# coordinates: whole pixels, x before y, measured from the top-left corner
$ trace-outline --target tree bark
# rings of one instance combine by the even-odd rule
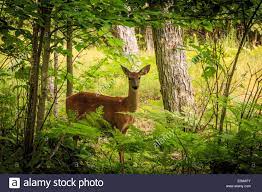
[[[24,138],[24,158],[27,164],[31,159],[33,150],[34,136],[35,123],[36,117],[37,102],[38,96],[37,98],[38,86],[39,66],[42,47],[44,32],[44,28],[39,26],[36,22],[33,27],[32,48],[32,61],[30,73],[29,86],[29,93],[27,107],[26,125],[25,129]]]
[[[115,36],[123,40],[124,44],[123,49],[124,53],[128,55],[129,54],[137,54],[139,53],[139,49],[137,41],[135,34],[135,29],[130,27],[117,25],[114,30],[115,30]]]
[[[194,104],[194,100],[192,88],[191,83],[187,69],[187,65],[186,60],[185,53],[183,49],[183,35],[181,27],[174,27],[170,21],[168,21],[161,27],[153,28],[153,33],[156,61],[157,66],[159,75],[159,79],[161,87],[161,91],[164,107],[167,111],[168,110],[172,112],[177,111],[182,112],[185,107],[192,107]]]
[[[47,100],[51,102],[52,100],[53,102],[54,94],[54,77],[52,76],[51,75],[48,79],[48,85],[49,95],[51,96],[47,97]]]
[[[67,52],[68,50],[67,59],[67,70],[68,76],[70,76],[71,77],[67,78],[67,90],[66,95],[67,97],[72,95],[73,91],[73,81],[72,83],[73,74],[72,57],[72,25],[70,21],[68,21],[67,26]]]
[[[152,53],[154,50],[154,46],[153,35],[152,28],[151,26],[147,26],[145,29],[145,36],[146,50],[147,52]]]
[[[44,31],[43,54],[43,62],[41,68],[41,91],[39,99],[38,109],[37,116],[37,129],[39,132],[43,125],[45,117],[45,106],[48,93],[47,89],[48,81],[48,72],[50,56],[50,39],[51,37],[50,32],[51,16],[50,18],[51,11],[50,7],[46,8],[45,7],[44,15],[45,29],[44,27],[45,33]]]
[[[57,81],[58,65],[58,54],[55,50],[54,52],[54,88],[53,93],[54,97],[53,98],[55,99],[54,104],[53,112],[55,117],[57,118],[58,116],[58,103],[57,94],[58,90]],[[55,42],[57,39],[57,33],[56,31],[54,35],[55,37]]]

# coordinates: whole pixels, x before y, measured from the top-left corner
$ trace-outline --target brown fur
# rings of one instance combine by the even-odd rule
[[[78,120],[79,119],[80,119],[87,114],[91,112],[95,112],[98,107],[102,106],[103,108],[104,115],[104,119],[108,121],[112,126],[118,128],[121,132],[125,133],[128,125],[133,123],[133,118],[129,115],[118,113],[119,112],[128,112],[129,110],[128,97],[114,97],[106,96],[98,94],[86,92],[81,92],[67,98],[66,101],[66,106],[67,110],[71,110],[75,112],[76,112]]]
[[[147,65],[138,72],[131,72],[125,67],[121,66],[123,71],[129,79],[129,88],[128,97],[114,97],[106,96],[98,94],[86,92],[78,93],[74,95],[67,97],[66,102],[66,106],[67,112],[72,111],[76,112],[78,120],[82,118],[87,114],[91,112],[95,112],[98,107],[102,106],[104,113],[104,119],[108,121],[112,126],[120,130],[124,135],[128,129],[128,125],[132,124],[134,121],[133,117],[129,115],[120,113],[118,112],[136,112],[138,105],[138,90],[140,81],[140,77],[148,73],[150,69],[150,65]],[[122,146],[121,147],[119,153],[120,162],[122,165],[121,171],[124,173],[124,150]]]

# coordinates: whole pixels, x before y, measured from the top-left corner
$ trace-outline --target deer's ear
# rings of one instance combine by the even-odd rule
[[[128,76],[130,73],[130,71],[125,67],[121,65],[121,67],[123,71],[125,74],[126,75]]]
[[[139,71],[140,76],[141,75],[144,75],[148,73],[150,69],[150,65],[148,65],[146,66]]]

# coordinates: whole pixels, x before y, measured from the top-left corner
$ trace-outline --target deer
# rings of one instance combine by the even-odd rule
[[[103,118],[108,122],[109,122],[112,127],[119,130],[122,134],[126,134],[128,127],[134,123],[134,117],[125,113],[131,112],[135,112],[138,108],[139,98],[138,92],[140,84],[140,80],[141,76],[146,75],[150,69],[150,65],[143,67],[140,71],[136,72],[132,72],[125,67],[121,65],[122,70],[127,77],[129,85],[128,96],[126,97],[113,97],[95,93],[87,92],[80,92],[70,96],[66,98],[66,108],[67,112],[72,110],[76,115],[76,119],[81,119],[85,117],[87,113],[96,112],[97,108],[102,106],[103,110]],[[122,147],[119,151],[119,159],[121,166],[121,172],[124,173],[124,151]]]

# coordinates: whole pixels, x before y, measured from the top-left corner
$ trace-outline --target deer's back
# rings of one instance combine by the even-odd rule
[[[126,124],[132,122],[133,120],[129,115],[121,114],[116,112],[127,112],[128,110],[127,102],[125,97],[113,97],[92,93],[86,92],[82,92],[73,95],[69,97],[67,97],[66,102],[66,106],[67,110],[76,112],[79,118],[80,118],[86,114],[86,113],[95,112],[98,107],[103,106],[104,118],[106,120],[114,126],[115,126],[120,129]]]

